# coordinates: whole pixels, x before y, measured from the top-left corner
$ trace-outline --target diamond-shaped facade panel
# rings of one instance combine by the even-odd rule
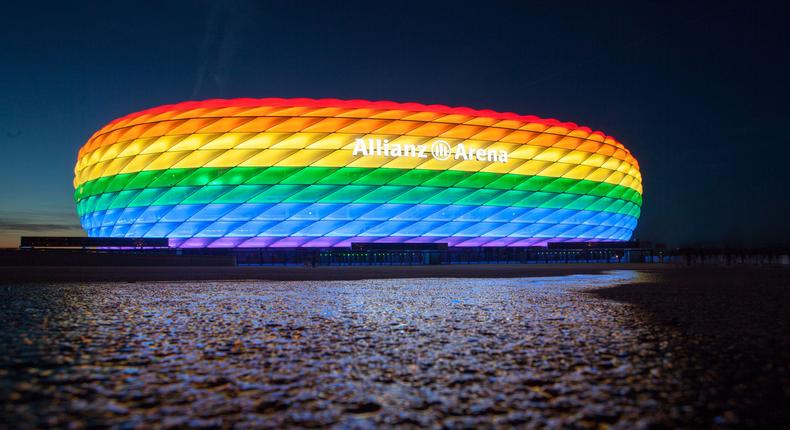
[[[447,243],[451,246],[531,246],[560,241],[614,241],[630,239],[640,214],[642,186],[638,163],[624,146],[611,137],[575,124],[507,113],[411,103],[324,99],[233,99],[182,103],[154,108],[117,119],[95,133],[80,150],[75,170],[75,199],[83,227],[92,237],[168,237],[172,245],[184,247],[312,247],[347,246],[354,242]]]

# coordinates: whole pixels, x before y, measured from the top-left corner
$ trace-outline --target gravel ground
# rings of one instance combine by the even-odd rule
[[[677,270],[654,272],[616,271],[598,275],[510,279],[421,279],[289,282],[273,281],[104,283],[0,286],[0,399],[2,403],[0,426],[12,428],[61,427],[177,428],[188,427],[316,427],[369,428],[386,426],[475,428],[498,427],[760,427],[787,427],[790,280],[787,270]]]

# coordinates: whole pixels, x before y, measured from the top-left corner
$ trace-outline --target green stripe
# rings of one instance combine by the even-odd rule
[[[107,192],[80,200],[76,207],[80,216],[91,212],[117,208],[185,204],[207,204],[276,203],[280,202],[301,203],[370,203],[375,204],[392,203],[396,204],[481,205],[550,208],[561,208],[600,211],[626,214],[638,218],[641,208],[633,202],[607,197],[516,190],[428,187],[420,186],[330,185],[319,184],[307,185],[286,184],[264,185],[243,184],[239,186],[227,185],[181,186]]]
[[[380,186],[384,185],[408,187],[423,186],[427,187],[508,190],[578,194],[626,200],[638,206],[642,204],[642,195],[631,188],[609,183],[553,177],[444,170],[372,168],[278,167],[262,168],[258,167],[174,169],[140,172],[104,177],[83,183],[75,190],[75,199],[78,203],[86,198],[106,193],[143,189],[185,187],[256,185],[365,185]]]

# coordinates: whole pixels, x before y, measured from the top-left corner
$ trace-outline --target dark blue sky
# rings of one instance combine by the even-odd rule
[[[423,102],[514,112],[571,121],[611,134],[626,145],[640,162],[645,188],[643,212],[636,236],[674,245],[702,243],[756,246],[790,242],[788,182],[790,107],[789,12],[777,5],[736,2],[701,4],[654,2],[539,3],[513,2],[296,2],[140,1],[46,4],[27,2],[0,5],[0,140],[3,152],[0,174],[0,246],[16,246],[20,234],[81,234],[72,199],[72,171],[78,149],[97,128],[119,116],[156,105],[196,99],[243,97],[328,97]]]

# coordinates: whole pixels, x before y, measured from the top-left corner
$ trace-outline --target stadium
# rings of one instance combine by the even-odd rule
[[[572,123],[508,113],[412,103],[325,99],[282,99],[266,98],[187,102],[153,108],[118,118],[97,131],[79,151],[75,169],[75,199],[82,226],[91,238],[168,238],[171,248],[334,248],[366,243],[393,244],[445,244],[450,247],[534,247],[551,243],[629,241],[636,227],[642,202],[642,185],[638,162],[625,147],[611,136]]]

